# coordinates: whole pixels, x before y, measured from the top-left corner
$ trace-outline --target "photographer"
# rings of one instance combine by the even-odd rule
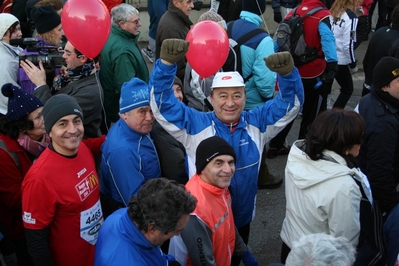
[[[56,54],[56,49],[61,46],[64,33],[62,29],[61,20],[60,16],[54,10],[51,6],[42,6],[33,8],[30,12],[31,17],[34,22],[37,32],[37,37],[39,41],[35,46],[34,52],[29,49],[25,49],[22,54],[29,55],[49,54],[49,49],[46,48],[51,46]],[[18,74],[18,82],[23,89],[28,92],[33,93],[34,88],[36,87],[31,81],[25,72],[20,68]],[[46,83],[51,86],[54,75],[60,71],[54,67],[47,66],[46,69],[47,73],[46,78],[47,78]]]
[[[96,58],[93,60],[80,53],[70,42],[67,42],[64,52],[63,57],[66,63],[66,67],[62,67],[59,74],[55,77],[54,81],[50,86],[46,84],[46,72],[44,67],[42,61],[39,61],[39,69],[29,60],[21,61],[20,64],[32,83],[36,86],[33,94],[45,103],[48,100],[54,95],[62,93],[67,94],[75,98],[82,109],[84,117],[84,127],[85,129],[84,138],[92,138],[102,136],[99,130],[102,119],[101,114],[102,91],[96,80],[96,74],[98,67]]]

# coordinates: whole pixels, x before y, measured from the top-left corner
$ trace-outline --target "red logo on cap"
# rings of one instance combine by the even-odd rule
[[[232,78],[231,76],[224,76],[220,79],[223,80],[228,80]]]

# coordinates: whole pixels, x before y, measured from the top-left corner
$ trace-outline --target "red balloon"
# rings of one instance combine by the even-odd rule
[[[211,21],[203,21],[194,25],[187,34],[186,41],[189,41],[190,43],[186,56],[190,65],[201,77],[206,78],[216,73],[223,65],[228,57],[229,49],[229,40],[226,32],[218,23]]]
[[[62,16],[62,27],[67,38],[76,49],[89,58],[94,58],[100,53],[107,40],[110,33],[111,25],[110,15],[107,8],[101,0],[68,0],[63,7]]]

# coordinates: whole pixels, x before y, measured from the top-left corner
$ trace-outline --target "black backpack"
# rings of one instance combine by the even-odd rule
[[[323,58],[325,55],[319,55],[317,47],[310,47],[305,43],[303,31],[303,18],[310,16],[321,10],[326,9],[325,7],[317,7],[310,10],[302,16],[300,16],[296,13],[297,7],[292,11],[292,16],[283,20],[279,25],[276,32],[277,42],[280,52],[285,51],[289,51],[293,57],[295,66],[300,66],[312,61],[318,58]]]
[[[232,31],[233,25],[235,21],[232,22],[227,25],[227,33],[229,37],[229,53],[225,63],[222,67],[223,71],[237,71],[243,76],[242,68],[242,64],[241,53],[240,47],[248,41],[259,34],[264,33],[268,33],[261,28],[257,28],[245,34],[236,41],[232,37]],[[253,72],[247,77],[243,77],[245,83],[253,76]]]

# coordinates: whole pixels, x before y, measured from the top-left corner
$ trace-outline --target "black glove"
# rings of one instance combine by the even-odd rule
[[[280,23],[282,21],[282,17],[281,12],[275,12],[274,15],[274,21],[278,23]]]
[[[321,81],[325,84],[328,83],[333,82],[333,81],[338,70],[338,67],[337,62],[327,62],[327,65],[325,70],[321,77]]]
[[[201,1],[196,1],[192,4],[194,5],[193,10],[200,11],[203,5],[203,2]]]
[[[187,42],[181,39],[166,39],[162,42],[160,54],[160,58],[172,64],[173,64],[179,60],[184,57],[188,50],[189,42]]]

